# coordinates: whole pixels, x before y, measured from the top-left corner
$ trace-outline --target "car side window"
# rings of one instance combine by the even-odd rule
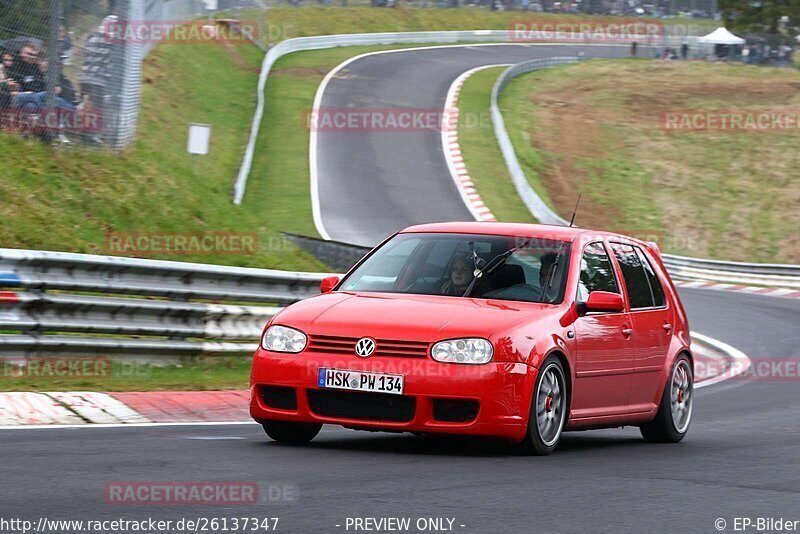
[[[620,266],[627,290],[631,309],[649,308],[654,306],[653,297],[647,275],[634,247],[630,245],[617,243],[612,243],[612,248]]]
[[[581,262],[581,267],[578,288],[577,302],[585,302],[588,298],[590,292],[597,291],[603,291],[619,293],[619,290],[610,259],[602,242],[594,242],[585,246]]]
[[[654,271],[650,262],[644,252],[639,247],[635,247],[641,263],[644,267],[653,297],[653,303],[655,307],[661,307],[665,305],[665,297],[663,288],[660,281]]]

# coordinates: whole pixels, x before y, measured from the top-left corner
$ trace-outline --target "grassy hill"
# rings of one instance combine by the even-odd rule
[[[157,233],[256,232],[259,244],[257,253],[237,255],[221,250],[198,254],[143,254],[158,258],[292,269],[317,270],[325,267],[280,238],[277,228],[270,227],[263,214],[270,209],[270,196],[263,196],[259,204],[247,209],[231,205],[231,187],[241,159],[255,103],[255,89],[262,54],[252,45],[226,46],[200,46],[160,45],[145,61],[141,112],[136,143],[121,153],[77,147],[56,149],[9,134],[0,134],[0,160],[4,169],[0,176],[0,230],[4,247],[44,249],[103,254],[107,232]],[[213,124],[209,156],[190,156],[186,151],[189,122]]]

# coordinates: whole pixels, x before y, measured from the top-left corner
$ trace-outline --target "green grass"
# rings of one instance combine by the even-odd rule
[[[264,215],[271,203],[269,194],[248,208],[232,206],[231,186],[240,163],[255,105],[255,91],[261,54],[253,45],[224,46],[200,46],[160,45],[144,62],[142,104],[136,144],[121,153],[77,147],[59,150],[9,134],[0,134],[0,160],[4,161],[0,182],[0,229],[5,247],[104,253],[106,232],[194,233],[199,232],[254,232],[260,245],[255,253],[241,254],[220,250],[194,254],[141,254],[157,258],[300,270],[326,270],[322,264],[282,239]],[[209,156],[192,156],[186,153],[187,130],[190,122],[213,124]]]
[[[251,359],[249,356],[228,356],[226,357],[209,357],[177,363],[172,365],[159,366],[121,361],[112,361],[110,369],[104,366],[109,363],[104,359],[100,361],[87,361],[90,371],[79,377],[56,377],[44,367],[30,367],[26,370],[11,367],[0,359],[0,391],[133,391],[178,390],[204,390],[247,389],[248,385]]]
[[[466,7],[450,9],[400,7],[392,9],[377,9],[370,7],[309,6],[298,7],[283,7],[270,8],[260,29],[261,41],[272,43],[289,38],[306,36],[361,33],[415,31],[480,30],[488,29],[507,30],[512,22],[537,21],[556,21],[565,23],[590,20],[595,24],[620,24],[620,17],[589,16],[577,14],[526,13],[517,11],[494,12],[484,8]],[[714,21],[693,19],[689,20],[671,19],[668,24],[678,24],[690,27],[698,32],[706,33],[718,25]],[[249,12],[248,17],[252,20],[261,18],[259,12]],[[658,20],[642,18],[637,21],[662,23]]]
[[[796,148],[800,135],[797,129],[756,132],[696,132],[666,133],[662,127],[662,112],[678,110],[741,109],[795,111],[799,103],[800,73],[792,70],[694,62],[668,62],[619,60],[589,62],[578,65],[544,70],[514,79],[503,93],[500,104],[513,143],[530,184],[564,217],[571,212],[578,191],[584,193],[577,221],[583,226],[598,227],[658,240],[665,251],[702,257],[761,262],[800,262],[798,195],[800,180],[796,172],[800,159]],[[507,190],[511,182],[499,152],[470,138],[470,130],[463,130],[462,149],[470,174],[492,210],[496,190]],[[465,84],[464,91],[486,95],[493,81],[480,74]],[[521,200],[504,198],[520,208]]]
[[[520,200],[517,192],[507,173],[501,152],[494,136],[494,130],[489,112],[491,92],[496,79],[506,67],[498,67],[478,71],[468,78],[462,87],[458,100],[459,114],[458,130],[460,147],[471,178],[482,199],[498,220],[517,222],[533,222],[533,216]]]

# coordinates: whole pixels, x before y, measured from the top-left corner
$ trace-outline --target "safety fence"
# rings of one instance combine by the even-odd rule
[[[0,128],[50,142],[72,143],[120,148],[130,143],[135,135],[142,85],[142,62],[153,47],[164,40],[180,38],[188,42],[197,41],[216,31],[213,23],[202,25],[203,19],[221,11],[233,11],[261,5],[259,0],[0,0],[0,52],[3,62],[0,72]],[[202,22],[194,30],[179,34],[173,29],[195,18]]]

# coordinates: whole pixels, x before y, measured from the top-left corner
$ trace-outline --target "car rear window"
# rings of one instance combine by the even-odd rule
[[[612,248],[620,266],[628,294],[631,309],[638,309],[664,306],[664,296],[663,289],[646,257],[641,249],[628,244],[612,243]]]
[[[665,305],[665,297],[663,288],[650,262],[644,252],[639,247],[634,247],[637,251],[638,256],[645,270],[653,297],[653,305],[656,307],[660,307]]]

